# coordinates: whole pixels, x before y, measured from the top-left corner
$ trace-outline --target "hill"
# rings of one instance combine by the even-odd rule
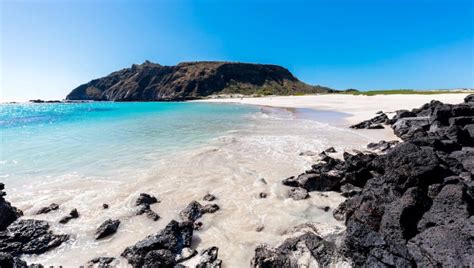
[[[265,95],[287,95],[332,92],[330,88],[305,84],[299,80],[286,69],[280,66],[274,65],[225,62],[187,62],[172,66],[164,66],[147,61],[139,65],[135,64],[130,67],[112,73],[104,77],[93,80],[74,89],[65,99],[70,100],[93,100],[116,101],[176,101],[202,98],[214,94],[239,94],[250,95],[254,94]]]

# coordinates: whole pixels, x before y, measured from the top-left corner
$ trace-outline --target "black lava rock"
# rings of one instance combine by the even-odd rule
[[[114,220],[108,219],[101,224],[96,231],[95,236],[96,239],[101,239],[109,236],[112,235],[117,232],[117,230],[120,224],[120,220]]]

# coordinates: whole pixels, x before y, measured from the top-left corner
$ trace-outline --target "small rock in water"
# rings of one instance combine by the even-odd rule
[[[102,205],[103,209],[108,209],[109,207],[109,205],[105,203]]]
[[[334,147],[331,147],[327,149],[323,152],[330,153],[336,153],[336,151]]]
[[[51,203],[49,206],[45,207],[44,207],[40,209],[36,212],[37,215],[41,214],[45,214],[51,212],[49,211],[57,210],[59,207],[59,205],[55,203]]]
[[[298,187],[294,188],[293,188],[288,191],[288,197],[292,198],[294,200],[301,200],[305,199],[309,197],[308,191],[302,188]]]
[[[108,219],[100,225],[96,231],[96,235],[95,238],[97,239],[101,239],[116,233],[117,230],[120,224],[120,220],[116,220]]]
[[[189,221],[193,221],[193,222],[200,218],[203,214],[209,213],[213,213],[220,209],[220,207],[216,204],[208,204],[204,206],[202,206],[199,202],[195,201],[192,201],[188,206],[179,213],[179,216],[184,220]]]
[[[139,209],[136,214],[136,215],[140,215],[144,214],[149,218],[155,221],[156,221],[161,217],[149,207],[151,206],[149,205],[159,202],[156,197],[153,196],[145,193],[141,193],[137,199],[135,203],[139,208]]]
[[[260,178],[260,181],[264,184],[269,184],[267,182],[264,178]]]
[[[212,201],[216,199],[217,198],[213,195],[209,193],[207,193],[203,198],[204,201]]]
[[[194,221],[195,221],[202,216],[202,206],[199,202],[195,201],[192,201],[188,206],[179,213],[179,215],[183,220]]]
[[[256,232],[260,232],[264,230],[264,225],[260,225],[256,228]]]
[[[77,209],[73,209],[69,214],[70,215],[65,216],[61,219],[60,219],[59,223],[64,224],[68,223],[71,219],[74,219],[79,217],[79,213],[78,213]]]
[[[137,199],[136,202],[136,206],[145,205],[150,205],[158,202],[157,198],[151,195],[145,193],[141,193]]]
[[[87,263],[87,267],[94,267],[103,268],[112,267],[111,264],[112,262],[116,260],[114,257],[97,257],[91,260]]]
[[[216,204],[209,204],[205,205],[202,209],[202,212],[203,214],[208,213],[214,213],[220,209],[220,207]]]
[[[262,192],[260,193],[259,194],[259,198],[266,198],[267,197],[267,193],[263,192]]]
[[[330,208],[329,206],[326,206],[321,208],[326,212],[327,212],[331,209]]]

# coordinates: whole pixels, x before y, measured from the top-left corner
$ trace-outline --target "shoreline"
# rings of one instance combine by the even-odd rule
[[[465,97],[471,93],[465,93],[432,94],[430,95],[414,94],[406,95],[400,94],[367,96],[363,95],[326,94],[316,95],[292,96],[273,96],[253,98],[219,98],[196,100],[189,101],[192,102],[229,103],[251,104],[252,105],[299,109],[303,108],[321,111],[328,111],[345,113],[349,115],[345,118],[347,127],[351,125],[373,117],[378,111],[382,111],[386,113],[391,113],[401,109],[410,109],[417,108],[433,100],[438,100],[444,103],[451,104],[461,103]]]

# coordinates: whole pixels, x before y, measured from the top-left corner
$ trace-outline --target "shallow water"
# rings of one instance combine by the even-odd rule
[[[311,193],[311,199],[296,201],[286,198],[287,188],[280,183],[283,178],[300,173],[310,166],[318,158],[298,155],[306,151],[318,152],[333,145],[340,154],[345,150],[362,149],[374,139],[358,132],[307,119],[306,110],[304,118],[286,110],[227,104],[182,103],[94,103],[90,104],[61,104],[27,105],[23,108],[1,105],[2,159],[0,174],[7,187],[8,199],[25,212],[26,217],[50,220],[56,232],[72,234],[72,239],[57,249],[39,256],[28,256],[25,260],[51,265],[78,266],[97,256],[119,256],[124,248],[161,229],[193,199],[205,204],[202,197],[209,192],[217,196],[216,203],[222,208],[216,213],[203,216],[204,229],[195,233],[194,245],[198,250],[211,246],[219,246],[219,256],[227,267],[248,267],[256,244],[264,243],[276,245],[293,226],[309,222],[314,224],[322,235],[341,230],[344,226],[332,218],[332,209],[344,199],[335,193]],[[162,218],[154,222],[144,216],[135,216],[134,201],[140,192],[152,193],[162,201],[151,206]],[[93,239],[95,228],[108,217],[122,220],[118,233],[110,238],[98,242]],[[72,208],[77,208],[81,216],[64,226],[55,223]],[[60,210],[45,215],[32,216],[37,209],[52,202],[60,204]],[[261,191],[269,194],[265,200],[256,197]],[[118,266],[127,267],[126,261],[119,258]],[[103,211],[101,203],[108,203],[110,208]],[[333,113],[331,121],[343,120]],[[4,111],[16,115],[9,120]],[[331,211],[323,212],[323,206],[331,206]],[[264,226],[263,232],[255,231],[260,224]]]

